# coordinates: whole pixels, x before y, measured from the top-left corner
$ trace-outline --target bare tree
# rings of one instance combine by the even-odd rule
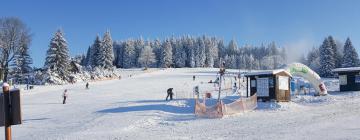
[[[26,46],[30,44],[31,37],[29,28],[23,23],[20,19],[12,17],[7,17],[5,18],[0,18],[0,66],[3,71],[4,75],[3,79],[6,83],[7,79],[9,70],[9,66],[10,62],[12,62],[17,54],[19,54],[22,50],[22,46]]]

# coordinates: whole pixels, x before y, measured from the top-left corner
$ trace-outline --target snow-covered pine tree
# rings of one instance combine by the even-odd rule
[[[136,57],[135,64],[134,68],[135,67],[141,67],[141,65],[138,60],[140,56],[140,54],[145,45],[145,41],[144,40],[141,35],[140,39],[135,40],[134,46],[135,50],[134,49],[135,53],[135,59]]]
[[[341,62],[342,56],[341,56],[339,51],[341,51],[337,48],[339,47],[336,43],[336,42],[332,36],[328,36],[329,45],[330,45],[333,50],[333,55],[335,62],[335,67],[341,67]]]
[[[29,54],[29,50],[28,45],[30,42],[29,38],[28,40],[22,40],[27,42],[22,43],[22,44],[19,49],[18,53],[14,55],[13,64],[13,68],[15,75],[15,77],[22,79],[23,78],[23,74],[29,73],[32,69],[30,66],[32,63],[33,62],[32,59]]]
[[[173,64],[172,51],[172,47],[170,42],[167,38],[166,40],[163,44],[162,49],[161,64],[161,67],[166,68],[168,68],[172,66]]]
[[[336,66],[334,55],[334,52],[332,47],[328,38],[325,38],[324,42],[323,43],[319,49],[320,53],[320,76],[325,77],[332,77],[333,75],[332,71]]]
[[[197,48],[196,57],[195,56],[196,67],[204,67],[205,65],[206,55],[205,50],[206,52],[205,47],[204,37],[199,37],[197,40],[197,45],[196,43]]]
[[[114,47],[114,65],[118,68],[122,68],[123,66],[123,48],[124,42],[116,41],[114,43],[113,49]]]
[[[230,55],[236,55],[237,51],[238,51],[238,47],[236,41],[233,39],[232,39],[229,44],[228,47],[228,55],[232,56]]]
[[[91,66],[92,65],[91,62],[92,64],[91,57],[92,57],[91,52],[91,46],[89,46],[87,50],[86,57],[85,58],[85,62],[84,66]]]
[[[177,40],[176,44],[173,47],[175,53],[174,56],[174,61],[175,67],[176,67],[180,68],[185,67],[186,59],[187,57],[185,49],[183,45],[180,40]]]
[[[205,65],[208,67],[214,67],[215,61],[217,58],[218,54],[217,43],[215,38],[207,38],[205,39],[206,53],[206,61]]]
[[[225,59],[224,58],[227,53],[226,47],[225,46],[223,40],[219,40],[218,45],[217,43],[218,49],[218,54],[219,58]]]
[[[194,44],[194,40],[188,35],[185,40],[186,44],[185,42],[186,45],[185,47],[187,54],[187,58],[186,65],[187,67],[191,67],[191,68],[195,67],[195,53]]]
[[[156,61],[154,65],[155,67],[159,67],[161,66],[160,63],[161,56],[162,52],[161,45],[161,41],[159,39],[155,39],[155,40],[152,44],[151,42],[151,46],[156,57]]]
[[[342,67],[355,67],[359,65],[359,58],[358,54],[356,50],[353,46],[351,41],[348,37],[345,43],[343,52]]]
[[[93,68],[97,67],[101,67],[102,63],[103,63],[104,57],[102,54],[102,53],[104,50],[102,48],[102,43],[100,38],[99,35],[97,35],[94,41],[93,45],[92,45],[90,50],[91,56],[89,61],[91,61],[91,67]]]
[[[101,58],[104,58],[102,67],[106,69],[112,69],[113,67],[114,58],[113,43],[110,33],[110,31],[107,31],[104,35],[102,43],[102,47],[101,47],[103,50],[102,55],[105,56]]]
[[[313,47],[311,51],[307,54],[307,59],[306,57],[307,62],[305,64],[309,66],[311,69],[318,73],[320,73],[320,55],[319,48]]]
[[[53,37],[50,42],[49,48],[47,51],[44,68],[52,75],[56,76],[62,80],[65,81],[69,81],[70,71],[69,73],[68,67],[70,59],[67,41],[65,39],[61,30],[58,30]]]
[[[145,46],[142,50],[140,54],[140,56],[138,60],[141,65],[147,69],[149,65],[150,65],[155,62],[156,62],[156,61],[155,57],[156,58],[152,48],[149,46]]]
[[[135,54],[136,56],[135,52],[134,41],[132,40],[127,40],[124,45],[123,60],[123,67],[126,68],[131,68],[136,66],[135,63],[136,59]]]

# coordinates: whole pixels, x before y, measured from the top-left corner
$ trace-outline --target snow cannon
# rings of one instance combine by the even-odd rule
[[[327,95],[327,89],[325,85],[322,81],[319,75],[314,71],[307,66],[301,63],[292,63],[288,65],[284,68],[287,72],[288,72],[293,76],[297,76],[302,77],[310,82],[310,83],[318,93],[320,95]]]

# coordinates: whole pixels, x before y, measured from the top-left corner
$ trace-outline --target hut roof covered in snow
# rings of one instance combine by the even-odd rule
[[[356,71],[360,71],[360,67],[350,67],[346,68],[338,68],[331,70],[334,72],[345,72]]]
[[[281,72],[283,72],[290,76],[292,76],[290,73],[283,69],[276,69],[274,70],[263,70],[252,72],[248,72],[250,73],[245,74],[245,76],[249,76],[264,75],[273,75],[277,74]]]

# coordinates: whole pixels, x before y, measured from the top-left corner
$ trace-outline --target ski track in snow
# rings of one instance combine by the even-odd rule
[[[193,100],[184,98],[191,95],[192,87],[199,84],[203,88],[213,88],[205,83],[210,80],[215,80],[216,69],[188,68],[190,69],[167,69],[143,73],[136,71],[132,76],[117,80],[91,82],[89,91],[85,89],[85,83],[79,83],[71,85],[53,86],[36,86],[34,90],[22,91],[23,111],[23,125],[12,126],[13,139],[20,140],[96,140],[147,139],[151,140],[164,139],[235,139],[336,139],[360,139],[360,100],[360,92],[348,92],[344,93],[332,92],[327,96],[316,97],[307,95],[294,96],[291,102],[278,103],[274,102],[268,103],[259,102],[256,110],[219,119],[196,118],[193,113]],[[166,91],[168,87],[173,87],[175,92],[175,97],[182,97],[171,101],[165,101]],[[69,89],[69,96],[67,104],[63,105],[61,96],[64,89]],[[192,81],[192,75],[196,75],[196,80]],[[129,75],[132,71],[127,71],[125,75]],[[4,136],[4,131],[0,131],[0,135]]]

